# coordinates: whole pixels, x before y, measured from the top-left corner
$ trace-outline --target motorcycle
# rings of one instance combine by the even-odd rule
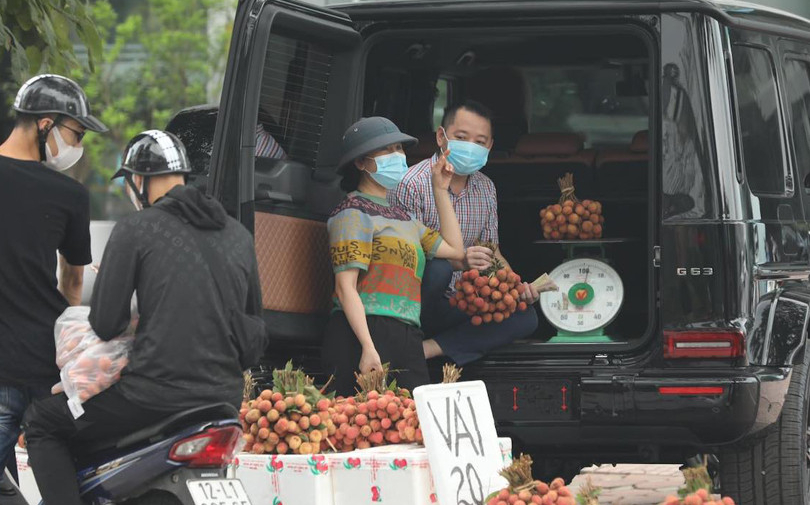
[[[222,403],[198,408],[179,413],[127,436],[109,440],[100,440],[92,444],[74,448],[78,467],[77,477],[83,501],[89,505],[252,505],[240,481],[226,477],[227,467],[242,444],[242,429],[238,420],[238,413],[232,405]]]

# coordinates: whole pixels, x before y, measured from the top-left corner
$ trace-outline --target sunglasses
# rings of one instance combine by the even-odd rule
[[[87,132],[85,131],[79,131],[68,126],[63,123],[56,123],[56,126],[60,126],[65,128],[72,132],[73,132],[76,137],[78,143],[81,143],[83,138]]]

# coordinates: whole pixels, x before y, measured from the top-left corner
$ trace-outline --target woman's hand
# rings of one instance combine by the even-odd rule
[[[379,355],[373,345],[363,347],[361,358],[359,364],[359,369],[362,375],[374,370],[378,370],[379,371],[383,369]]]
[[[432,182],[434,190],[448,191],[450,183],[454,174],[454,169],[451,163],[447,160],[450,150],[445,150],[439,157],[436,163],[432,167]]]

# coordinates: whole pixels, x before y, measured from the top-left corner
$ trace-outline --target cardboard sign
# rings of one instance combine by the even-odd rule
[[[481,380],[457,383],[421,386],[413,390],[439,504],[444,505],[483,505],[488,495],[506,485],[506,481],[497,474],[503,464],[492,412],[485,385]]]

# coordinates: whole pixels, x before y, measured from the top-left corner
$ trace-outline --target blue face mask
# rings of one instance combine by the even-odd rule
[[[404,177],[408,169],[406,157],[403,153],[396,152],[372,158],[377,165],[377,171],[369,174],[374,180],[386,189],[391,190],[397,187]]]
[[[489,150],[481,145],[472,142],[457,140],[450,140],[444,131],[444,135],[448,142],[448,148],[450,152],[448,160],[453,166],[456,174],[463,175],[471,175],[485,166],[488,159]]]

